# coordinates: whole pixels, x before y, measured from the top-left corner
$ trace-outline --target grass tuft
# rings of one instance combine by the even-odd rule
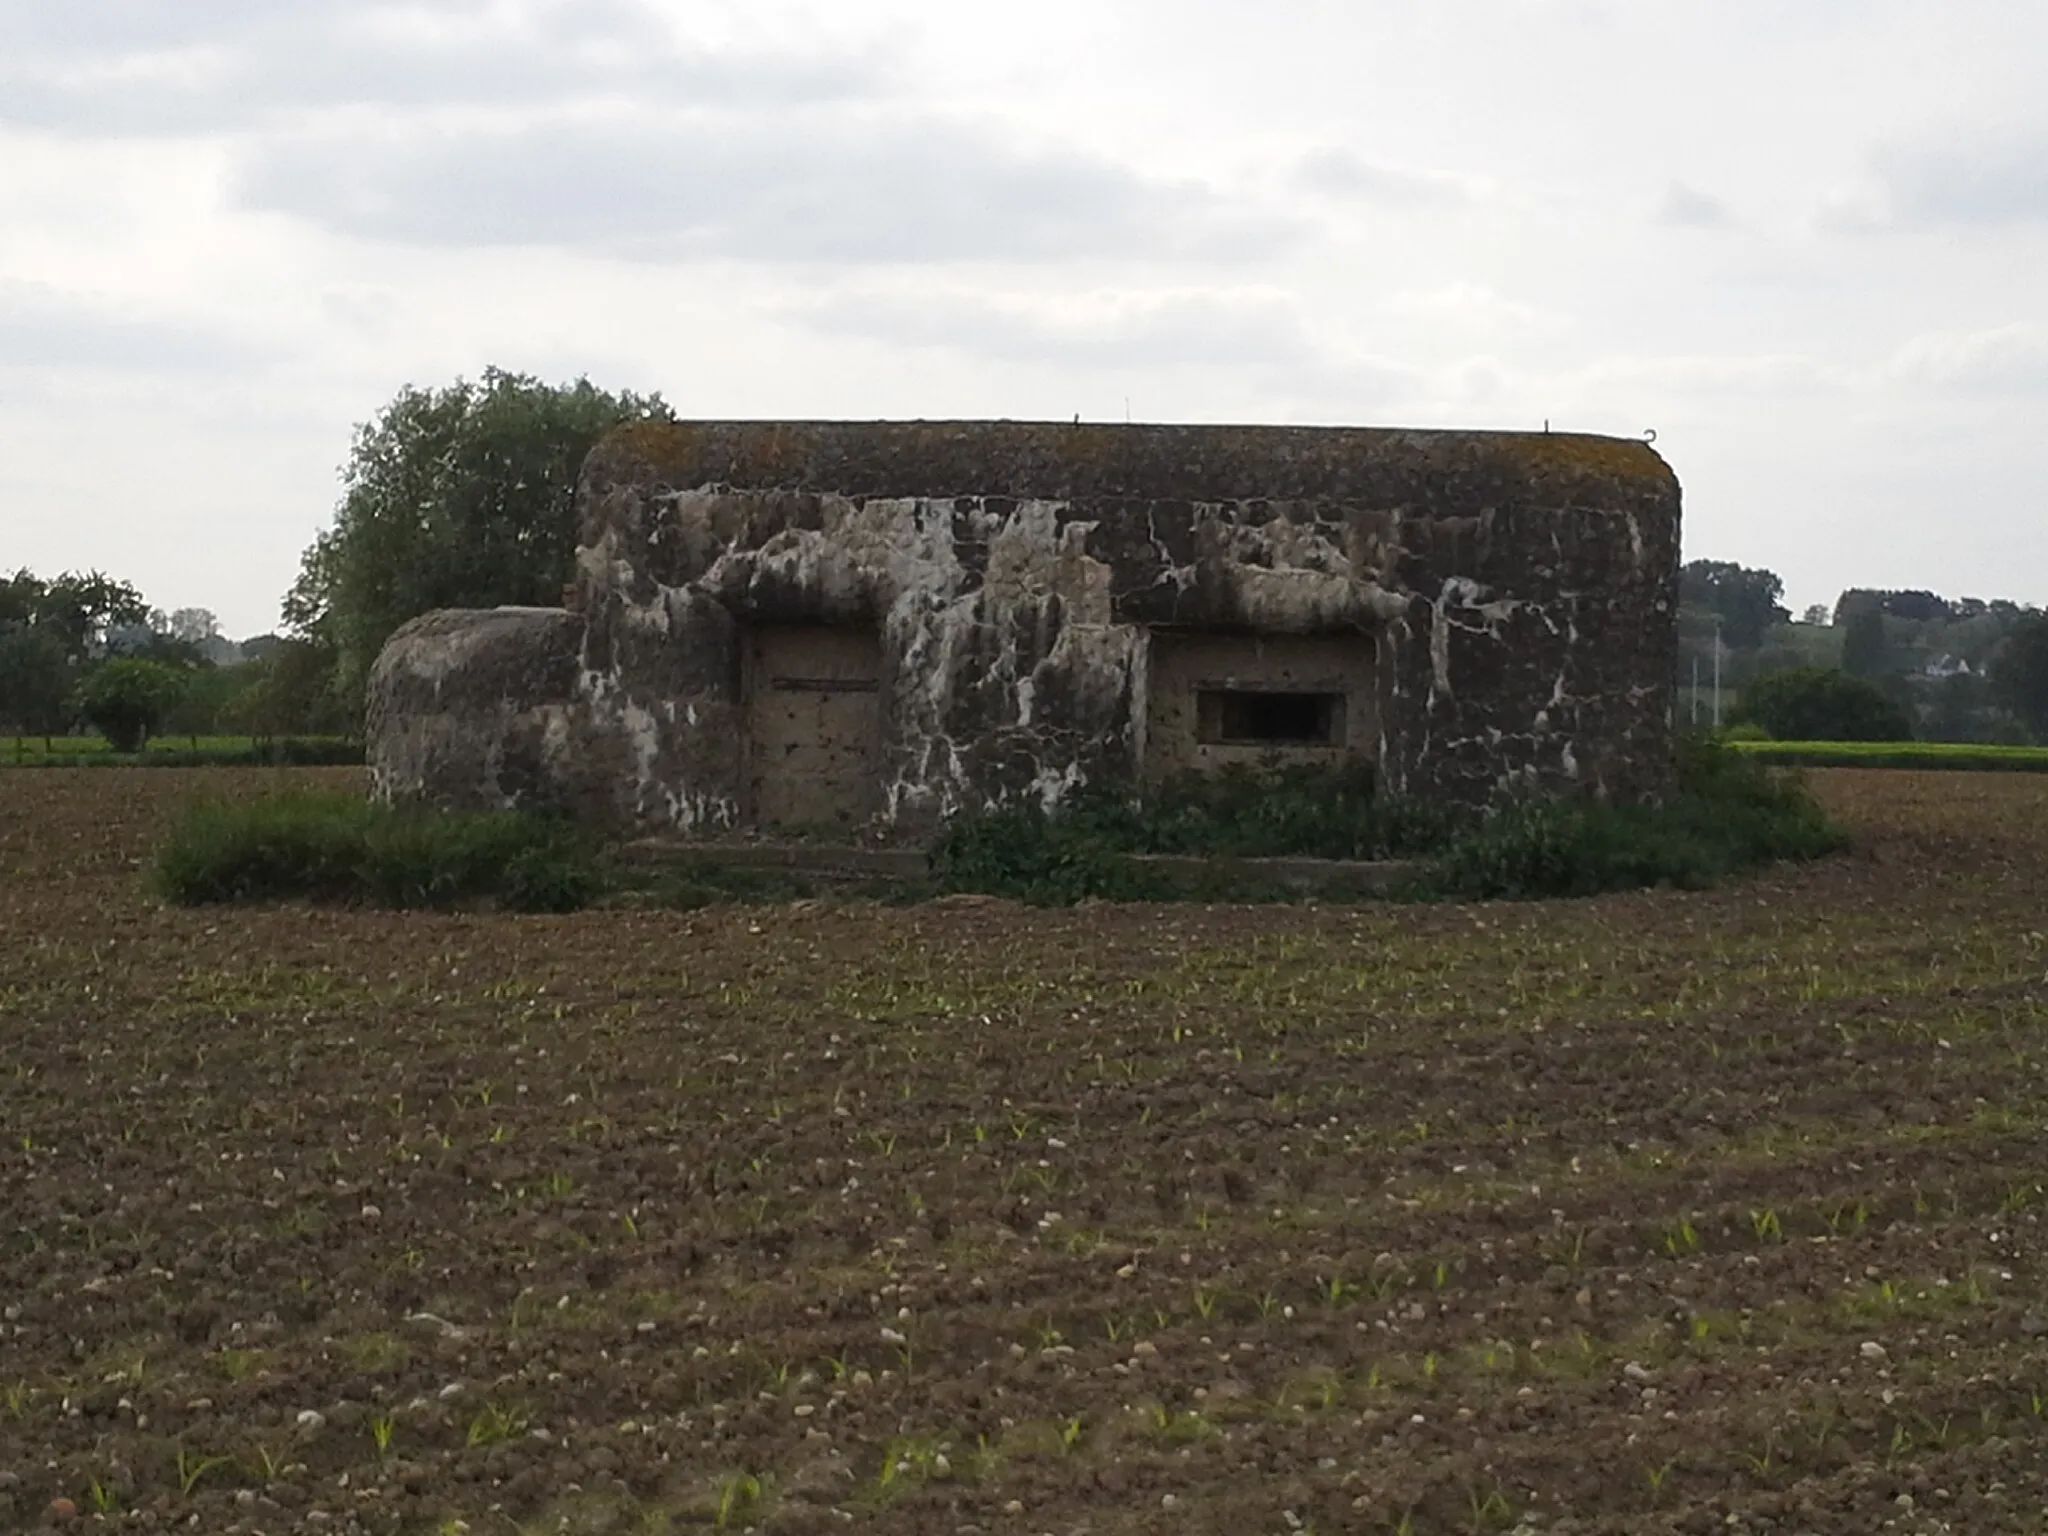
[[[446,814],[381,806],[347,795],[289,794],[236,803],[206,800],[186,807],[159,848],[149,877],[152,891],[166,900],[185,905],[293,897],[404,908],[434,907],[481,901],[518,911],[566,911],[585,905],[599,889],[594,857],[584,837],[565,822],[522,813]]]

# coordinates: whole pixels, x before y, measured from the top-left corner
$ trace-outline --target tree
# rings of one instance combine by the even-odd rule
[[[1802,612],[1801,622],[1809,626],[1826,627],[1830,625],[1831,613],[1825,604],[1811,604]]]
[[[518,604],[554,605],[572,572],[576,535],[572,495],[583,458],[599,437],[621,421],[671,416],[658,395],[610,394],[584,380],[553,387],[531,377],[488,369],[479,383],[461,380],[439,391],[407,387],[371,422],[356,431],[335,521],[303,556],[301,573],[285,603],[286,620],[299,636],[332,647],[341,696],[356,701],[381,646],[401,623],[430,609]]]
[[[2002,727],[2010,730],[2010,717],[1990,707],[1990,691],[1984,678],[1970,671],[1934,680],[1926,685],[1917,734],[1924,740],[1943,742],[1986,742],[2000,740]]]
[[[109,631],[118,627],[145,624],[151,611],[139,591],[131,584],[110,578],[97,571],[64,573],[46,584],[35,609],[35,623],[52,627],[74,662],[82,661],[101,647]]]
[[[208,609],[193,607],[177,610],[169,615],[164,627],[173,638],[202,648],[220,635],[219,623],[214,613]]]
[[[2035,737],[2048,737],[2048,613],[2032,612],[2020,617],[1993,654],[1989,680],[1994,699],[2016,716]]]
[[[24,567],[0,581],[0,632],[35,623],[42,610],[47,584]]]
[[[101,647],[104,654],[150,660],[185,670],[212,666],[201,645],[174,634],[167,616],[154,609],[144,621],[132,624],[118,624],[107,629]]]
[[[335,658],[331,650],[313,641],[287,640],[265,648],[262,657],[235,669],[233,674],[246,680],[240,690],[222,704],[216,716],[217,725],[267,739],[293,735],[344,734],[347,720],[334,694]]]
[[[1777,739],[1800,741],[1890,741],[1911,739],[1911,725],[1903,711],[1873,684],[1833,669],[1803,667],[1785,669],[1761,675],[1745,686],[1734,711],[1734,719],[1759,725]]]
[[[1746,568],[1735,563],[1698,560],[1687,563],[1681,570],[1681,601],[1720,617],[1723,642],[1737,650],[1752,650],[1761,644],[1765,632],[1771,625],[1790,622],[1790,612],[1782,605],[1783,581],[1769,570]]]
[[[0,625],[0,720],[20,734],[50,737],[62,732],[68,723],[72,673],[70,659],[54,631],[38,624]]]
[[[102,662],[89,673],[79,691],[79,715],[104,735],[116,751],[139,752],[176,705],[186,686],[186,678],[178,669],[160,662],[124,657]]]
[[[1883,610],[1875,605],[1859,605],[1851,609],[1844,622],[1842,669],[1854,677],[1871,680],[1886,673],[1889,653]]]

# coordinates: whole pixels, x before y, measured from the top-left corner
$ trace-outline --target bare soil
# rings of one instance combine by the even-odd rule
[[[900,910],[854,903],[521,917],[275,908],[167,910],[142,894],[139,865],[183,796],[355,780],[350,770],[91,770],[0,776],[0,1531],[60,1523],[215,1532],[1143,1532],[2037,1532],[2048,1528],[2048,1317],[2040,1215],[2048,1206],[2048,778],[1838,770],[1814,781],[1858,838],[1853,853],[1703,894],[1655,893],[1552,905],[1024,908],[963,897]]]

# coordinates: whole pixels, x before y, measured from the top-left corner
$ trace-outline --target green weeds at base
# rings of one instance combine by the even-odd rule
[[[1302,856],[1343,860],[1412,859],[1416,868],[1392,893],[1408,899],[1479,899],[1575,896],[1664,885],[1697,889],[1771,861],[1817,858],[1845,843],[1798,779],[1777,773],[1711,742],[1689,741],[1681,746],[1678,791],[1663,805],[1619,806],[1587,799],[1535,798],[1508,801],[1480,813],[1374,796],[1369,776],[1293,767],[1266,772],[1243,770],[1171,783],[1148,795],[1091,793],[1052,813],[1030,805],[956,817],[933,850],[933,873],[944,886],[1054,905],[1085,899],[1250,898],[1242,891],[1190,890],[1129,856],[1169,852],[1231,857]]]
[[[282,737],[278,738],[166,736],[154,738],[140,751],[120,752],[101,737],[0,738],[0,767],[34,768],[119,767],[361,766],[365,759],[363,742],[337,737]]]
[[[985,893],[1053,906],[1087,899],[1253,901],[1298,899],[1305,892],[1237,861],[1267,857],[1357,861],[1408,860],[1409,871],[1387,894],[1409,900],[1577,897],[1661,885],[1698,889],[1771,861],[1822,857],[1845,842],[1799,781],[1709,742],[1684,744],[1677,792],[1663,805],[1618,806],[1586,799],[1515,799],[1481,812],[1374,796],[1370,775],[1293,767],[1178,780],[1143,795],[1089,790],[1052,813],[1031,804],[954,817],[932,851],[929,881],[869,881],[856,894],[899,901],[948,891]],[[297,897],[408,908],[483,902],[518,911],[571,911],[607,893],[647,904],[694,907],[729,900],[786,900],[820,893],[825,886],[797,872],[718,869],[715,860],[648,878],[600,866],[595,849],[569,823],[525,813],[447,814],[374,805],[348,795],[287,794],[239,804],[201,803],[186,809],[159,850],[149,878],[156,894],[182,904]],[[1369,873],[1334,865],[1314,884],[1313,895],[1344,902],[1378,890]],[[1219,862],[1192,871],[1145,862],[1138,854],[1210,856]]]
[[[188,904],[297,897],[408,908],[443,906],[485,900],[514,911],[565,911],[584,905],[599,889],[594,857],[580,833],[564,822],[524,813],[443,814],[378,806],[348,795],[288,794],[239,803],[199,802],[178,817],[149,871],[152,891],[173,903]]]
[[[1376,796],[1370,770],[1288,766],[1265,770],[1236,766],[1212,775],[1181,776],[1141,795],[1115,789],[1085,790],[1053,812],[1028,804],[954,817],[932,851],[933,873],[946,889],[984,892],[1052,906],[1080,900],[1267,899],[1284,892],[1244,890],[1242,877],[1219,886],[1199,881],[1199,888],[1128,857],[1140,853],[1229,858],[1300,857],[1368,861],[1410,856],[1440,845],[1464,819],[1451,809]]]
[[[1677,792],[1662,805],[1619,806],[1587,800],[1531,799],[1502,804],[1459,832],[1427,860],[1410,894],[1420,897],[1467,899],[1566,897],[1659,886],[1702,890],[1743,871],[1781,860],[1810,860],[1841,849],[1847,840],[1827,819],[1802,782],[1708,741],[1692,740],[1681,743]]]

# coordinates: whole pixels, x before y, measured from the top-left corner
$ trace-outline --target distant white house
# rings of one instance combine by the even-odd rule
[[[1942,681],[1957,677],[1974,675],[1975,670],[1966,659],[1944,653],[1926,664],[1922,671],[1922,676],[1930,680]]]

